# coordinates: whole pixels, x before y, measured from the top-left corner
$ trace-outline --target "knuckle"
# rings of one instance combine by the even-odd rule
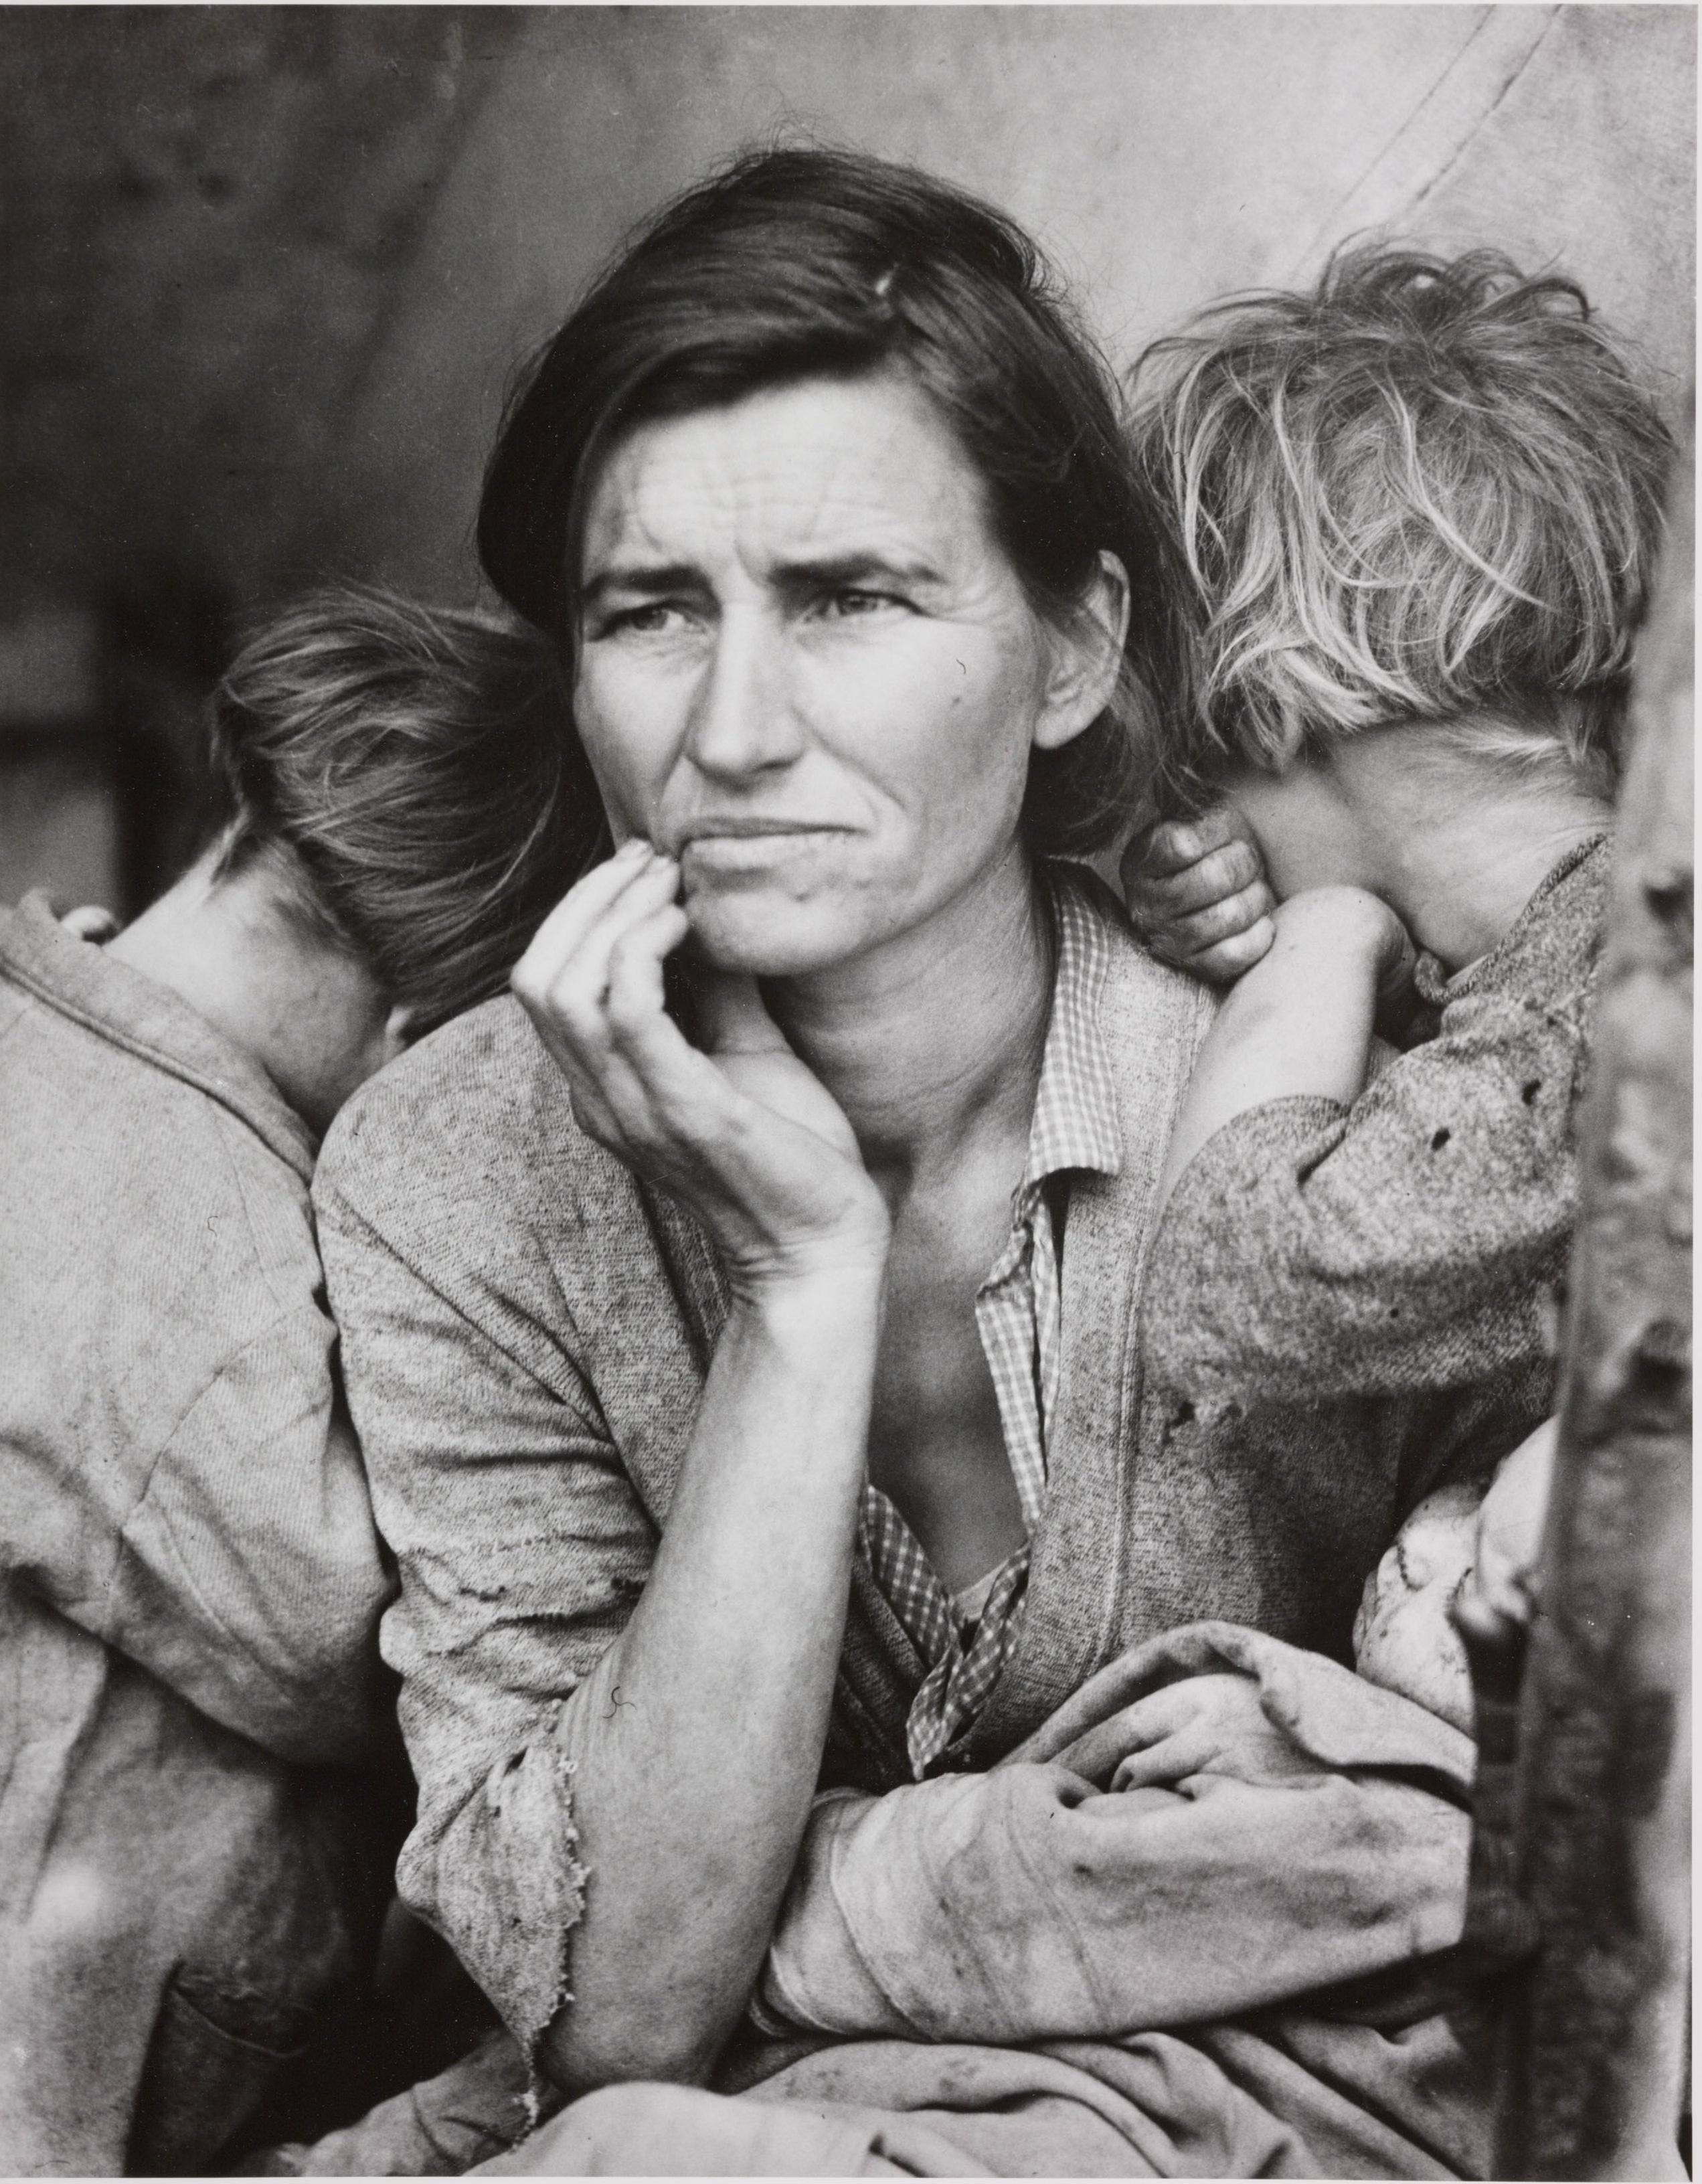
[[[1258,854],[1253,844],[1238,836],[1224,845],[1218,853],[1229,885],[1237,889],[1246,889],[1262,878],[1262,869]]]

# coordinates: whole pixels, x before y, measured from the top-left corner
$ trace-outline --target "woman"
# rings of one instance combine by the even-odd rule
[[[321,1233],[357,1424],[403,1591],[385,1631],[422,1795],[401,1879],[565,2092],[633,2077],[703,2080],[745,2008],[820,1783],[880,1792],[1009,1753],[1104,1663],[1154,1632],[1211,1614],[1343,1654],[1359,1588],[1399,1521],[1408,1440],[1393,1406],[1370,1471],[1364,1411],[1192,1420],[1146,1397],[1131,1333],[1154,1183],[1210,1002],[1139,952],[1086,878],[1043,861],[1110,843],[1131,800],[1141,700],[1123,654],[1149,566],[1104,371],[1010,224],[926,176],[847,155],[787,152],[747,160],[665,212],[568,319],[504,426],[481,510],[481,551],[498,588],[562,647],[581,729],[620,848],[546,922],[514,981],[526,1012],[498,1003],[414,1053],[338,1125],[319,1171]],[[1461,1875],[1459,1828],[1445,1857],[1417,1856],[1362,1970],[1453,1938]],[[1446,1448],[1449,1424],[1430,1407],[1427,1450]]]

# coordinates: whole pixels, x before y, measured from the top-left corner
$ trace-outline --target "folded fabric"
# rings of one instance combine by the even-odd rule
[[[592,2094],[481,2173],[553,2175],[857,2175],[1412,2178],[1482,2176],[1490,2157],[1489,2042],[1453,1970],[1465,1901],[1471,1742],[1423,1709],[1328,1661],[1236,1626],[1203,1623],[1176,1630],[1112,1663],[992,1773],[928,1781],[876,1798],[842,1791],[819,1799],[765,1970],[756,2020],[768,2030],[723,2066],[720,2096],[673,2086],[626,2085]],[[1164,1788],[1096,1789],[1146,1751],[1152,1695],[1205,1676],[1244,1683],[1213,1722],[1231,1725],[1203,1770]]]
[[[526,2061],[510,2034],[492,2032],[466,2056],[435,2076],[385,2101],[357,2121],[312,2142],[270,2147],[234,2169],[233,2174],[281,2176],[420,2176],[463,2174],[525,2137],[537,2118],[537,2105]]]
[[[986,1774],[942,1778],[875,1797],[839,1791],[817,1801],[764,1972],[755,2014],[764,2031],[1018,2043],[1074,2036],[1104,2038],[1221,2019],[1409,1967],[1457,1942],[1464,1911],[1471,1742],[1409,1701],[1366,1683],[1336,1663],[1237,1626],[1202,1623],[1165,1635],[1108,1666],[1000,1766]],[[1291,1770],[1272,1778],[1262,1749],[1238,1777],[1233,1749],[1165,1794],[1095,1794],[1131,1747],[1121,1717],[1137,1700],[1182,1678],[1230,1672],[1256,1684],[1262,1736],[1285,1740]]]

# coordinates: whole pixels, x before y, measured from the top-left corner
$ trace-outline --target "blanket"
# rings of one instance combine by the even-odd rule
[[[1398,2177],[1483,2176],[1489,2155],[1488,2045],[1452,1951],[1464,1918],[1471,1741],[1413,1702],[1329,1661],[1237,1626],[1202,1623],[1164,1635],[1109,1665],[998,1768],[871,1797],[832,1793],[817,1802],[764,1975],[748,2036],[725,2065],[721,2092],[624,2086],[587,2097],[488,2169],[508,2174],[937,2174]]]

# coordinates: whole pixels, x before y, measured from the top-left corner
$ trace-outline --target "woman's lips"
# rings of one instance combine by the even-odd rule
[[[713,872],[737,872],[757,869],[816,851],[828,843],[846,838],[849,829],[800,822],[720,829],[692,835],[680,851],[681,862]]]

